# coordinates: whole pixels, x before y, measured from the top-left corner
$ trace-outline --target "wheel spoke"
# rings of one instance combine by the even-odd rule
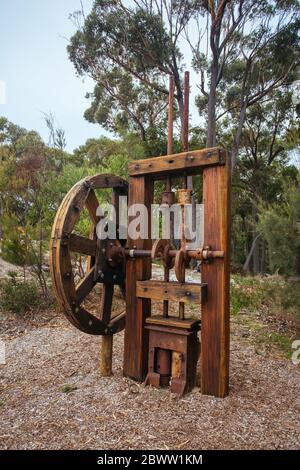
[[[96,283],[94,279],[94,266],[77,285],[76,288],[76,301],[79,306],[82,302],[92,290]]]
[[[108,324],[110,320],[111,316],[112,302],[114,290],[114,285],[112,284],[103,284],[102,289],[101,305],[100,312],[100,317],[102,321],[106,324]]]
[[[124,282],[118,286],[120,287],[119,288],[121,292],[122,297],[125,299],[126,293],[126,289],[125,282]]]
[[[92,240],[92,239],[80,236],[76,234],[71,234],[70,237],[69,245],[70,251],[90,256],[95,256],[96,252],[96,240]]]
[[[96,195],[93,189],[91,189],[85,202],[87,208],[94,225],[96,226],[99,221],[100,218],[96,215],[97,210],[99,206],[99,203]]]

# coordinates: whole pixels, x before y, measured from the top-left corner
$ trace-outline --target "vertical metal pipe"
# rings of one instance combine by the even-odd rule
[[[173,75],[170,75],[169,88],[169,95],[168,116],[168,137],[167,154],[170,155],[173,153],[173,131],[174,111],[174,79]]]
[[[184,75],[184,104],[183,127],[183,151],[188,153],[189,147],[189,104],[190,82],[190,75],[187,70]],[[186,243],[184,231],[185,227],[184,212],[185,209],[183,204],[182,209],[182,233],[181,248],[186,249]],[[179,315],[180,319],[184,319],[185,313],[185,306],[183,302],[179,302]],[[188,188],[188,179],[185,173],[183,180],[183,188],[186,189]]]
[[[170,75],[169,86],[169,93],[168,116],[168,135],[167,150],[167,154],[170,155],[173,153],[173,133],[174,111],[174,79],[173,75]],[[169,302],[165,299],[163,302],[163,316],[168,317]],[[171,192],[171,180],[170,176],[167,176],[165,192]],[[169,282],[169,269],[164,268],[164,281]],[[171,228],[172,230],[172,223]]]
[[[190,75],[188,71],[186,71],[184,77],[184,106],[183,127],[183,151],[186,152],[189,150],[189,104],[190,82]]]

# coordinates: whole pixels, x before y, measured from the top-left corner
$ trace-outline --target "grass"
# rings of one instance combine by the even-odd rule
[[[231,279],[231,313],[233,322],[241,328],[244,334],[250,338],[258,353],[265,351],[279,351],[286,357],[291,358],[292,351],[291,344],[300,334],[300,279],[285,279],[279,276],[261,277],[245,277],[238,275],[234,275]]]
[[[62,386],[61,391],[66,394],[72,393],[73,392],[77,390],[77,386],[75,385],[70,384],[66,384]]]

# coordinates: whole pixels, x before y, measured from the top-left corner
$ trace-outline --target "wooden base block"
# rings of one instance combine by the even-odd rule
[[[196,371],[199,349],[199,342],[197,334],[200,327],[200,321],[190,320],[186,320],[185,326],[181,323],[176,328],[174,318],[163,318],[160,323],[159,317],[151,317],[146,320],[146,328],[149,332],[149,363],[148,374],[146,380],[146,385],[150,385],[157,387],[166,385],[164,378],[160,373],[159,360],[159,355],[161,350],[168,351],[171,357],[171,391],[181,396],[185,393],[191,391],[196,382]]]

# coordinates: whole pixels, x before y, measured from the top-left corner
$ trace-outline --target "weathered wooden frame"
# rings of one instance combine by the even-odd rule
[[[224,250],[224,257],[202,264],[202,283],[207,285],[207,295],[201,300],[201,393],[224,398],[228,394],[229,384],[229,282],[230,244],[230,162],[225,150],[218,148],[210,148],[201,150],[131,162],[129,166],[129,205],[136,203],[145,204],[148,209],[149,217],[148,225],[150,228],[150,207],[153,200],[153,181],[171,176],[178,176],[183,172],[188,176],[203,173],[204,233],[204,246],[210,246],[212,250]],[[144,381],[148,368],[148,332],[145,328],[145,320],[151,313],[151,299],[137,296],[137,281],[145,281],[151,279],[151,258],[141,258],[139,259],[128,259],[126,275],[126,315],[124,361],[124,375],[139,381]],[[129,249],[151,249],[152,240],[136,240],[128,239]]]

